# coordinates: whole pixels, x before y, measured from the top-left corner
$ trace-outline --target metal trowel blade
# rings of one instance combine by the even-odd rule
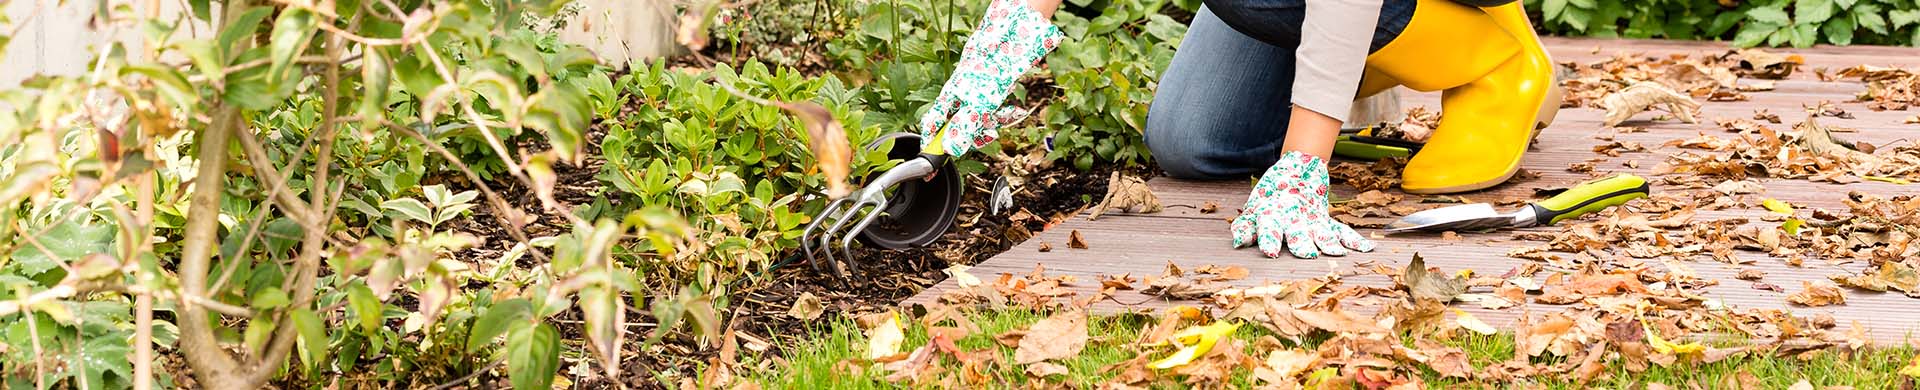
[[[1431,209],[1410,214],[1387,225],[1387,232],[1392,233],[1415,231],[1475,230],[1496,227],[1498,223],[1510,221],[1511,217],[1502,215],[1488,203],[1476,203]]]

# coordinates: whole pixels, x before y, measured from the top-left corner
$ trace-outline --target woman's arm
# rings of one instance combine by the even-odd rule
[[[1374,33],[1382,4],[1382,0],[1308,0],[1300,46],[1296,49],[1295,80],[1292,89],[1292,110],[1282,151],[1298,151],[1324,158],[1330,157],[1340,126],[1348,115],[1357,90]]]
[[[1291,109],[1291,114],[1281,152],[1297,151],[1325,158],[1330,156],[1343,121],[1295,104]]]

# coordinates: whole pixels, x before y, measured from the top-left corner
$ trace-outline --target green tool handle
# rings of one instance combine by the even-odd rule
[[[1648,182],[1643,178],[1629,174],[1619,174],[1613,176],[1580,184],[1553,197],[1530,205],[1540,225],[1548,225],[1625,203],[1630,200],[1647,196],[1650,190]]]

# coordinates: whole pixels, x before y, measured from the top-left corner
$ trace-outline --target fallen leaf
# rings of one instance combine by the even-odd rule
[[[1675,92],[1667,87],[1655,82],[1641,82],[1604,97],[1600,104],[1606,111],[1604,125],[1610,127],[1618,125],[1636,114],[1658,105],[1664,105],[1667,110],[1686,123],[1696,123],[1692,112],[1701,106],[1689,96]]]
[[[1018,364],[1030,364],[1047,360],[1061,360],[1078,355],[1085,346],[1089,337],[1087,329],[1087,312],[1080,310],[1069,310],[1060,312],[1033,324],[1019,341],[1014,356]]]
[[[824,306],[820,298],[810,292],[802,292],[795,300],[786,314],[790,317],[806,321],[810,321],[819,318],[824,312]]]
[[[1186,365],[1210,351],[1219,340],[1230,336],[1238,327],[1238,322],[1232,321],[1217,321],[1210,325],[1190,327],[1174,334],[1170,339],[1182,347],[1174,353],[1165,358],[1150,363],[1149,367],[1156,369],[1168,369]]]
[[[1288,383],[1299,384],[1292,379],[1320,362],[1319,354],[1290,349],[1278,349],[1270,352],[1262,368],[1270,371],[1282,380],[1269,381],[1275,383]],[[1916,359],[1916,364],[1920,364],[1920,359]]]
[[[956,264],[942,271],[956,281],[957,286],[961,289],[971,289],[982,284],[982,281],[968,272],[972,267],[966,265]]]
[[[1456,296],[1465,291],[1466,287],[1466,278],[1456,277],[1449,277],[1443,274],[1433,273],[1428,270],[1423,259],[1419,254],[1415,253],[1403,273],[1407,289],[1415,299],[1422,299],[1433,300],[1443,303],[1451,302]]]
[[[1067,244],[1069,248],[1076,249],[1088,249],[1089,247],[1079,230],[1075,229],[1070,232],[1069,238]]]
[[[1839,288],[1831,283],[1823,281],[1817,283],[1813,282],[1803,281],[1803,290],[1788,296],[1787,300],[1791,303],[1804,306],[1818,307],[1845,303],[1845,295]]]
[[[1070,372],[1067,367],[1057,364],[1043,361],[1028,365],[1025,372],[1030,376],[1043,379],[1050,376],[1059,375],[1066,375]]]
[[[1801,379],[1801,380],[1792,385],[1787,388],[1787,390],[1814,390],[1813,386],[1810,382],[1805,379]]]
[[[868,330],[868,351],[866,358],[870,360],[877,359],[898,354],[902,345],[905,341],[905,335],[897,314],[890,312],[884,314],[885,318],[872,328]]]
[[[1484,335],[1493,335],[1498,333],[1498,329],[1480,320],[1463,310],[1458,309],[1454,309],[1457,324],[1464,329]]]
[[[1128,176],[1124,176],[1117,171],[1111,174],[1106,193],[1103,197],[1101,202],[1092,208],[1088,220],[1096,220],[1106,212],[1112,210],[1118,210],[1131,213],[1156,213],[1163,210],[1163,206],[1158,198],[1141,178]]]
[[[1042,242],[1038,246],[1038,251],[1043,253],[1052,251],[1052,246],[1050,243]]]
[[[1217,212],[1219,208],[1219,202],[1209,200],[1203,203],[1198,209],[1200,213],[1207,214],[1212,214]]]

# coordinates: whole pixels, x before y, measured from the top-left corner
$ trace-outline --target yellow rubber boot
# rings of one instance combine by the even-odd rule
[[[1444,0],[1420,0],[1409,26],[1393,41],[1368,57],[1369,74],[1383,75],[1416,91],[1442,91],[1442,120],[1426,144],[1403,171],[1403,189],[1410,193],[1447,193],[1477,190],[1500,184],[1513,176],[1532,138],[1543,107],[1554,88],[1553,65],[1529,30],[1522,38],[1510,32],[1494,14],[1517,13],[1521,23],[1526,23],[1517,2],[1484,10]],[[1385,81],[1367,80],[1361,93],[1376,92]]]

